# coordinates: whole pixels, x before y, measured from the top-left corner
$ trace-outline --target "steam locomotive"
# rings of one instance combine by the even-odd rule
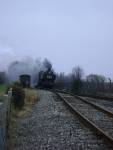
[[[39,74],[38,87],[41,88],[48,89],[52,89],[54,86],[55,78],[56,80],[56,76],[50,67],[48,70],[44,72],[45,71],[40,71]]]
[[[51,68],[50,68],[46,71],[40,71],[39,74],[38,84],[35,86],[36,88],[47,89],[52,89],[54,86],[54,84],[56,77],[55,73],[53,72]],[[24,75],[20,75],[20,82],[24,89],[25,88],[29,88],[31,84],[31,76],[27,74],[22,74]]]

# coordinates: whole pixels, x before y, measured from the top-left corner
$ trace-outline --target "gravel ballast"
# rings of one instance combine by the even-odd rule
[[[18,127],[15,131],[15,135],[12,137],[15,138],[15,139],[13,143],[13,149],[16,150],[108,150],[112,149],[108,146],[106,144],[103,140],[98,134],[98,136],[94,135],[92,131],[88,128],[83,125],[77,117],[71,113],[61,100],[60,100],[51,92],[40,90],[38,90],[39,99],[33,109],[32,114],[24,119],[18,119]]]

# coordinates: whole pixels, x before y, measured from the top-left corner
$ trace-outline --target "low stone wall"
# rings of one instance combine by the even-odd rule
[[[11,105],[11,98],[12,92],[10,91],[9,90],[8,95],[3,95],[5,96],[0,97],[0,150],[6,150],[7,140],[7,134],[10,117]]]

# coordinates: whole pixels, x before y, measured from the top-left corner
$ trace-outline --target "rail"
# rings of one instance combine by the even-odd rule
[[[72,93],[60,90],[55,90],[58,92],[72,95],[73,96],[78,99],[79,99],[88,104],[91,105],[97,109],[102,111],[103,112],[107,113],[109,116],[113,117],[113,112],[100,105],[96,104],[93,102],[91,102],[80,96],[72,94]]]
[[[113,144],[113,137],[111,136],[106,132],[105,132],[93,122],[90,120],[79,111],[70,103],[69,104],[68,100],[65,99],[67,98],[65,98],[59,93],[55,91],[56,95],[61,99],[63,100],[66,105],[67,105],[70,110],[77,114],[80,119],[81,119],[95,131],[96,131],[96,134],[98,134],[98,133],[104,137],[112,146]]]

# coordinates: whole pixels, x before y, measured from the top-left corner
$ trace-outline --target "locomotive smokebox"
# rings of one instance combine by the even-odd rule
[[[48,68],[48,70],[44,72],[45,71],[41,71],[39,74],[38,87],[41,88],[48,89],[52,89],[54,86],[54,84],[56,77],[55,73],[53,72],[51,68]]]
[[[26,74],[22,74],[24,75],[20,75],[20,82],[24,89],[25,88],[29,88],[31,83],[31,76]]]

